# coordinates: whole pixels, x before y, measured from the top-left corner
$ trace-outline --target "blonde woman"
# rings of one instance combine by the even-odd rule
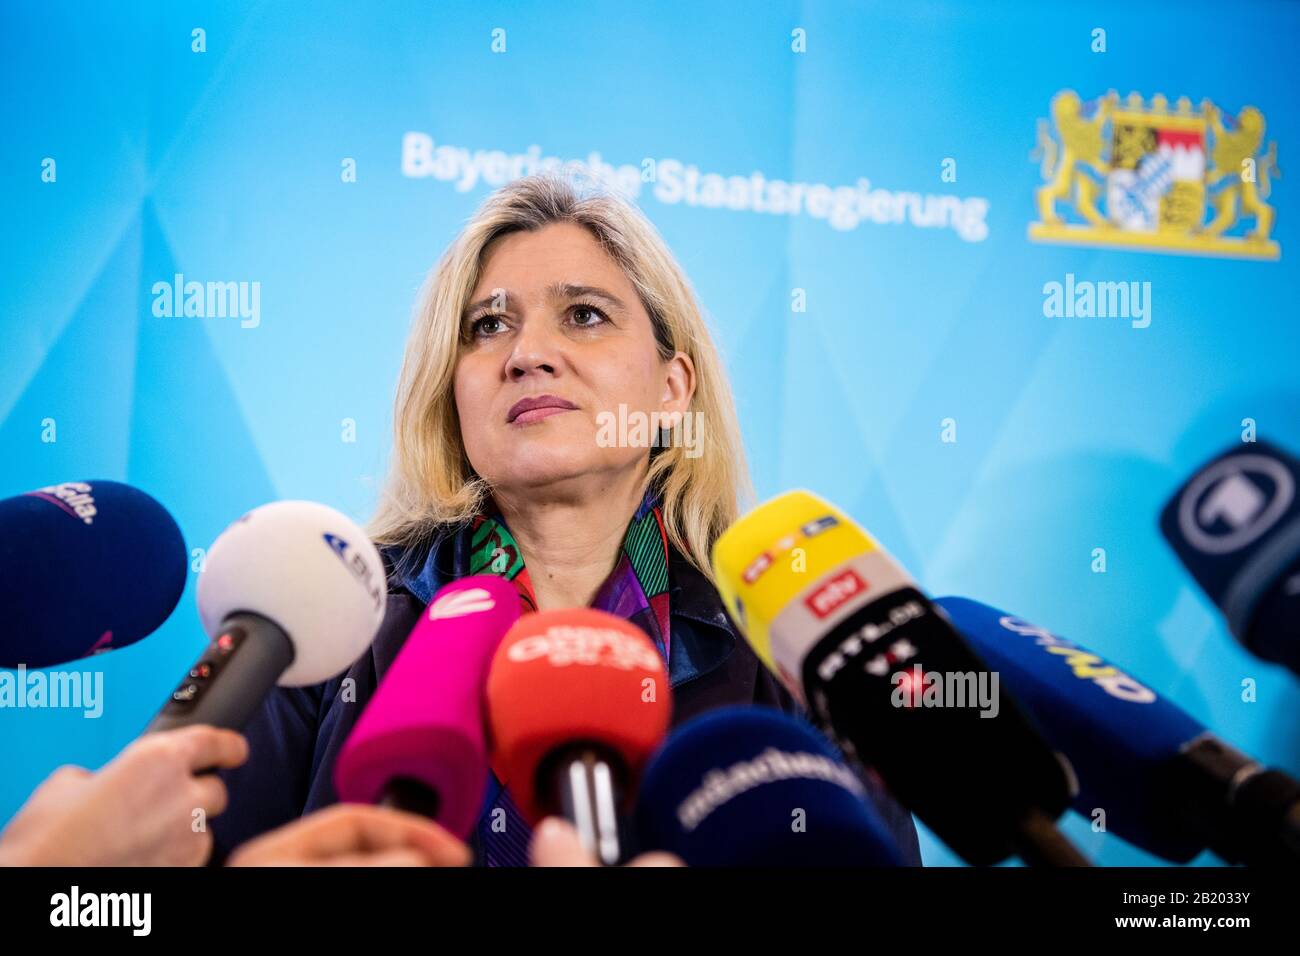
[[[627,618],[645,630],[666,660],[674,693],[674,725],[716,706],[743,703],[795,708],[733,629],[711,579],[709,549],[751,494],[729,384],[689,283],[656,230],[634,205],[562,174],[546,174],[514,181],[491,196],[442,256],[421,294],[397,391],[392,475],[370,530],[390,567],[387,620],[371,648],[347,673],[316,687],[277,691],[247,731],[251,749],[249,764],[227,775],[232,802],[215,829],[220,851],[337,799],[331,781],[333,762],[365,704],[431,597],[443,584],[468,574],[496,573],[514,582],[526,610],[594,606]],[[479,858],[490,865],[525,864],[530,831],[503,790],[494,785],[474,840]],[[920,863],[913,821],[870,779],[882,814],[913,861]],[[340,703],[342,680],[353,681],[355,702]],[[496,808],[506,812],[504,833],[490,826]]]

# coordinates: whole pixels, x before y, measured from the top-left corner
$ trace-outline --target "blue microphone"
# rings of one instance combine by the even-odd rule
[[[1284,665],[1300,675],[1300,494],[1300,460],[1265,442],[1238,445],[1201,468],[1168,502],[1160,517],[1160,529],[1187,570],[1223,614],[1230,631],[1249,650],[1260,658]]]
[[[1300,859],[1300,784],[1280,771],[1268,769],[1215,737],[1192,717],[1135,678],[1077,644],[980,602],[958,597],[944,597],[935,601],[1030,715],[1048,741],[1068,757],[1079,778],[1079,791],[1071,806],[1086,818],[1103,809],[1106,827],[1129,842],[1169,861],[1186,863],[1207,848],[1231,863],[1295,865]]]
[[[0,666],[37,668],[64,664],[95,653],[129,645],[153,632],[168,618],[180,599],[187,575],[187,553],[178,524],[161,504],[145,493],[123,483],[97,480],[60,483],[0,501],[0,607],[4,611],[0,631]]]
[[[691,866],[904,866],[901,852],[868,800],[862,783],[828,743],[811,728],[771,707],[744,706],[715,709],[686,723],[672,735],[648,764],[639,790],[636,818],[642,848],[673,852]]]

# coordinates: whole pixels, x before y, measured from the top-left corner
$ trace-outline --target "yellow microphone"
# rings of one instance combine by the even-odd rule
[[[1053,824],[1078,789],[1072,767],[1046,744],[1017,705],[1001,691],[1000,682],[907,573],[865,530],[839,509],[806,490],[783,493],[741,518],[715,542],[712,557],[718,589],[730,614],[757,654],[846,753],[870,764],[909,808],[969,864],[990,865],[1017,853],[1029,864],[1088,865]]]
[[[723,603],[759,657],[806,707],[800,671],[805,654],[827,626],[838,623],[868,595],[876,596],[913,584],[911,578],[865,530],[834,506],[810,492],[796,489],[762,504],[731,526],[715,543],[711,558]]]

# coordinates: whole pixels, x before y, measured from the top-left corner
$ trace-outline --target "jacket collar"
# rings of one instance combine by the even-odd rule
[[[675,547],[669,547],[670,605],[672,644],[669,665],[670,684],[675,687],[708,673],[720,666],[733,652],[738,638],[718,593],[704,574],[688,562]],[[425,605],[441,587],[458,576],[459,570],[468,566],[468,554],[457,553],[457,542],[463,542],[467,536],[452,533],[437,537],[432,544],[406,551],[391,545],[380,549],[388,572],[390,590],[405,590]]]
[[[670,658],[670,685],[675,687],[712,671],[724,663],[734,651],[738,638],[719,595],[707,578],[674,548],[669,546],[670,602],[673,648]]]

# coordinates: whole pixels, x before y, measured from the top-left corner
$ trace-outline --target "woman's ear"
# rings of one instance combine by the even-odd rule
[[[696,387],[696,374],[694,364],[690,356],[678,350],[665,364],[666,374],[661,399],[660,411],[668,415],[673,423],[688,409]]]

